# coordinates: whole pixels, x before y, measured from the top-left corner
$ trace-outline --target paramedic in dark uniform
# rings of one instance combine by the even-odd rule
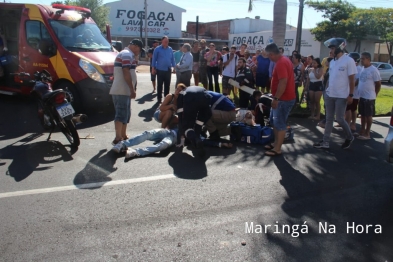
[[[202,126],[211,118],[212,114],[211,110],[210,105],[211,96],[207,93],[203,87],[195,86],[189,86],[186,90],[181,92],[179,95],[177,103],[177,111],[179,119],[178,147],[184,146],[184,138],[188,139],[194,147],[198,148],[202,148],[202,142],[200,136],[202,130]]]
[[[205,126],[209,132],[210,136],[209,139],[218,139],[222,136],[226,136],[231,134],[231,129],[229,125],[232,122],[236,120],[236,116],[235,105],[227,96],[216,92],[210,91],[205,92],[212,96],[210,106],[211,104],[212,117],[206,122]]]
[[[254,84],[254,78],[253,74],[251,70],[246,64],[246,60],[243,58],[239,58],[238,65],[238,71],[236,75],[236,80],[239,84],[241,86],[245,85],[251,88],[255,89]],[[239,92],[239,107],[242,108],[247,109],[248,107],[249,102],[250,94],[240,89]]]

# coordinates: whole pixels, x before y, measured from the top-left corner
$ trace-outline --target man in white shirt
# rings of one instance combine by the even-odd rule
[[[223,93],[229,96],[231,92],[234,92],[234,88],[233,86],[229,84],[229,80],[235,78],[236,73],[236,69],[238,58],[236,51],[237,47],[236,46],[232,46],[230,51],[231,52],[222,56],[223,62],[223,64],[225,67],[222,73],[222,85]]]
[[[345,136],[345,141],[341,146],[342,150],[349,148],[354,139],[350,128],[344,117],[347,104],[351,104],[353,101],[353,94],[355,87],[355,75],[357,72],[356,64],[352,58],[344,54],[344,49],[346,45],[346,40],[342,38],[332,38],[323,43],[329,48],[335,59],[330,62],[329,71],[330,76],[325,98],[326,112],[326,122],[323,140],[313,145],[316,148],[321,148],[328,149],[329,147],[330,136],[332,131],[334,117],[335,115],[337,121],[343,129]]]
[[[361,130],[359,134],[358,139],[365,140],[370,140],[370,131],[372,123],[372,118],[375,113],[375,101],[378,94],[381,88],[381,79],[380,74],[377,68],[371,65],[371,54],[368,52],[363,52],[360,59],[364,67],[363,68],[359,75],[359,79],[358,90],[360,98],[359,103],[359,112],[361,115]]]

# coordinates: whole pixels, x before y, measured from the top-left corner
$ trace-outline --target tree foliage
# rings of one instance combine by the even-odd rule
[[[109,22],[109,9],[108,7],[103,5],[103,0],[65,0],[64,2],[60,1],[53,2],[52,4],[55,3],[63,4],[68,5],[79,6],[87,8],[91,10],[92,11],[91,16],[101,31],[105,31],[106,27],[106,24],[110,23]]]
[[[329,0],[327,1],[308,1],[304,3],[314,8],[318,12],[323,12],[322,17],[328,20],[326,20],[318,23],[316,28],[312,28],[311,32],[315,37],[315,39],[322,42],[329,38],[336,37],[343,37],[348,39],[348,35],[347,24],[351,14],[356,8],[355,6],[345,1],[340,0],[336,1]]]
[[[345,38],[349,41],[356,41],[355,51],[360,48],[360,42],[365,39],[371,36],[379,37],[379,39],[386,42],[391,59],[391,63],[393,62],[393,58],[391,57],[393,44],[393,8],[375,8],[365,9],[357,8],[353,5],[343,0],[333,1],[332,0],[322,1],[308,1],[305,3],[319,12],[323,12],[322,17],[326,19],[325,21],[319,22],[315,28],[311,29],[311,33],[314,35],[315,39],[322,42],[332,37],[341,37]]]

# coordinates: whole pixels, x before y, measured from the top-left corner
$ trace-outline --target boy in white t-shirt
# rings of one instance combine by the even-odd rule
[[[378,94],[381,88],[381,78],[378,69],[371,64],[371,54],[368,52],[363,52],[360,59],[364,67],[363,68],[359,75],[359,79],[358,90],[360,98],[359,103],[359,112],[361,115],[361,130],[359,134],[358,139],[365,140],[370,140],[370,131],[372,123],[372,118],[375,113],[375,101]]]
[[[328,40],[324,44],[330,49],[331,55],[334,55],[335,60],[331,61],[329,68],[329,73],[330,75],[325,97],[326,113],[326,122],[323,140],[313,145],[316,148],[321,148],[328,149],[329,147],[330,136],[332,131],[334,117],[335,115],[337,121],[343,129],[345,136],[345,140],[341,147],[343,149],[349,148],[354,139],[354,137],[348,124],[344,118],[347,104],[351,104],[353,101],[353,94],[355,86],[355,75],[357,72],[355,61],[350,57],[346,55],[345,56],[343,51],[346,45],[346,40],[342,38],[333,38]]]
[[[237,47],[236,46],[232,46],[230,51],[231,52],[222,56],[223,61],[223,65],[225,66],[224,70],[222,72],[222,85],[223,93],[229,96],[232,91],[235,97],[235,95],[233,86],[229,84],[229,80],[235,78],[236,74],[236,70],[237,62],[239,57],[237,56],[236,51]]]

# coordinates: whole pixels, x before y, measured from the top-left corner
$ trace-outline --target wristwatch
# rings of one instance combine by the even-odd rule
[[[273,97],[273,100],[279,101],[279,98],[275,97]]]
[[[354,95],[353,94],[349,94],[349,97],[353,97]]]

